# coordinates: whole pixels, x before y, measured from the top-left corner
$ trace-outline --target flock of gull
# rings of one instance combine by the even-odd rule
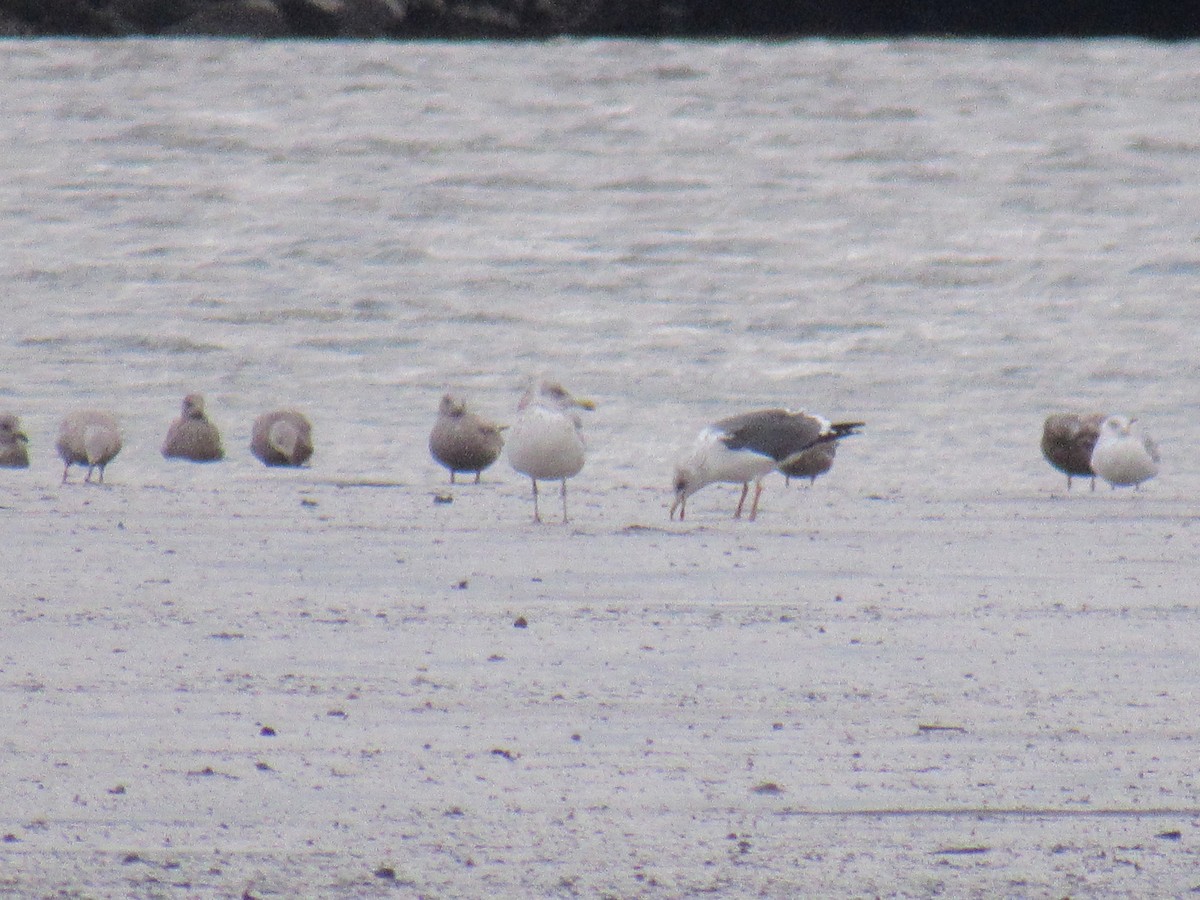
[[[688,496],[713,483],[741,484],[742,490],[733,516],[740,519],[750,490],[755,485],[748,518],[755,519],[765,477],[776,470],[790,477],[815,478],[831,469],[839,440],[858,433],[865,422],[833,423],[818,415],[781,409],[764,409],[731,416],[704,427],[676,462],[669,518],[685,519]],[[538,505],[538,481],[560,481],[564,523],[567,519],[566,484],[584,466],[585,450],[579,409],[593,410],[593,402],[576,398],[556,382],[538,379],[525,394],[506,442],[503,427],[471,411],[465,402],[449,394],[443,397],[428,446],[434,459],[449,470],[452,484],[457,473],[474,473],[475,479],[506,450],[512,468],[531,479],[535,521],[542,521]],[[1159,453],[1153,440],[1138,430],[1133,419],[1118,415],[1060,413],[1049,416],[1044,423],[1042,450],[1049,463],[1067,475],[1069,491],[1074,476],[1102,478],[1114,486],[1138,486],[1158,473]]]
[[[1160,459],[1158,447],[1153,439],[1138,428],[1136,420],[1122,415],[1058,413],[1046,417],[1040,449],[1048,462],[1067,476],[1068,491],[1075,476],[1090,477],[1093,491],[1097,476],[1108,482],[1111,487],[1137,486],[1158,474]]]
[[[94,472],[99,483],[103,483],[105,468],[119,453],[124,443],[117,418],[111,413],[98,410],[78,410],[68,414],[61,422],[55,446],[64,467],[62,483],[67,483],[71,465],[87,467],[84,483],[91,482]],[[280,409],[261,414],[252,425],[251,452],[267,466],[299,466],[307,462],[313,452],[312,429],[310,422],[302,413],[292,409]],[[220,461],[226,456],[218,429],[207,417],[203,396],[191,393],[182,400],[181,416],[170,424],[161,451],[165,458],[204,462]],[[0,467],[28,468],[28,441],[16,416],[4,413],[0,418]]]
[[[451,395],[443,396],[428,446],[434,459],[449,470],[452,484],[458,473],[474,473],[476,481],[504,450],[513,469],[531,480],[535,521],[541,522],[538,481],[559,481],[563,522],[567,522],[567,480],[581,471],[585,461],[585,447],[579,410],[594,410],[594,402],[574,396],[559,383],[537,378],[521,398],[516,418],[505,440],[504,427],[471,411],[463,401]],[[743,485],[734,518],[740,518],[752,482],[756,487],[748,518],[755,519],[764,477],[777,469],[787,477],[815,478],[832,467],[837,441],[856,432],[864,423],[831,423],[819,416],[774,408],[725,418],[704,429],[676,466],[671,517],[685,518],[687,497],[709,484],[723,482]]]
[[[567,522],[567,480],[583,470],[586,452],[579,410],[594,410],[592,401],[574,396],[557,382],[538,377],[522,396],[512,427],[499,425],[472,411],[465,402],[447,393],[443,398],[428,442],[433,459],[449,470],[451,484],[459,473],[474,474],[475,480],[505,452],[513,469],[531,480],[535,521],[541,522],[538,481],[559,482],[563,522]],[[676,462],[669,518],[684,520],[688,497],[713,483],[741,484],[742,491],[733,517],[740,518],[753,483],[754,493],[747,518],[755,520],[765,477],[773,472],[812,480],[831,469],[839,440],[858,433],[864,422],[832,423],[819,415],[782,409],[764,409],[727,417],[705,427]],[[1045,419],[1041,447],[1047,462],[1067,475],[1068,491],[1074,477],[1102,478],[1113,487],[1136,486],[1157,475],[1160,459],[1156,443],[1137,428],[1136,420],[1121,415],[1057,413]],[[63,484],[72,465],[87,466],[86,483],[96,471],[102,484],[105,467],[121,451],[122,439],[117,419],[107,411],[81,410],[70,414],[62,421],[55,448],[64,463]],[[294,409],[278,409],[259,415],[252,427],[251,452],[267,466],[301,466],[314,453],[310,420]],[[181,415],[169,427],[161,452],[164,458],[208,462],[225,458],[218,428],[207,418],[203,396],[191,393],[183,399]],[[15,415],[0,414],[0,467],[28,467],[27,439]]]

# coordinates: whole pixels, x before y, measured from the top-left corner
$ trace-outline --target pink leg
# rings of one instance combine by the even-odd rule
[[[743,484],[743,489],[735,513],[735,519],[740,518],[742,513],[743,506],[749,490],[749,483],[747,482]]]
[[[757,481],[756,484],[756,488],[749,517],[749,521],[754,521],[756,518],[758,504],[760,496],[763,490],[763,485],[761,481]]]
[[[536,479],[531,478],[533,490],[533,494],[535,510],[534,511],[534,521],[538,523],[541,522],[538,504],[538,488]]]

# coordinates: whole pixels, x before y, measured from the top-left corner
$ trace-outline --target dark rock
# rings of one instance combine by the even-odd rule
[[[10,19],[25,23],[30,33],[44,35],[72,35],[93,37],[118,36],[129,32],[129,26],[107,8],[97,9],[85,0],[5,0],[0,16],[4,20]]]
[[[198,12],[210,0],[174,0],[170,3],[163,0],[113,0],[108,7],[132,28],[153,34],[160,33]]]
[[[1137,36],[1164,40],[1200,37],[1200,21],[1193,3],[1047,3],[1042,0],[999,0],[993,4],[963,3],[959,0],[914,0],[908,3],[882,3],[877,0],[846,0],[839,2],[750,3],[745,0],[0,0],[0,37],[55,35],[114,37],[134,34],[258,38],[542,38],[558,35],[644,37],[790,37],[812,35],[839,37],[902,35],[1033,37],[1064,36]]]
[[[26,20],[0,10],[0,37],[29,37],[35,34],[34,30]]]
[[[356,38],[376,38],[394,36],[401,32],[409,11],[409,3],[404,0],[344,0],[339,25],[339,35],[343,37]]]
[[[340,31],[341,4],[332,0],[275,0],[276,6],[284,16],[288,23],[290,32],[297,37],[336,37]]]
[[[180,36],[235,37],[254,38],[278,38],[291,36],[288,20],[272,0],[221,0],[204,6],[200,10],[167,29],[167,33]]]

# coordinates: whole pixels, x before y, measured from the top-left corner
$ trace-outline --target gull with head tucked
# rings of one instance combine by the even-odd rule
[[[1092,470],[1114,488],[1121,486],[1134,486],[1136,490],[1142,483],[1158,474],[1160,459],[1158,447],[1151,437],[1143,433],[1135,425],[1138,420],[1115,414],[1105,419],[1091,456],[1090,462]]]
[[[66,483],[70,465],[88,466],[85,483],[91,482],[93,471],[98,469],[98,482],[103,484],[105,467],[122,449],[122,438],[116,417],[106,412],[90,410],[74,411],[66,416],[61,424],[56,446],[57,452],[65,464],[62,483]]]
[[[1091,456],[1106,416],[1098,413],[1087,414],[1057,413],[1049,415],[1045,420],[1041,442],[1041,449],[1046,460],[1056,469],[1066,474],[1068,490],[1072,488],[1072,479],[1076,476],[1091,478],[1091,489],[1095,489],[1095,474],[1091,465]]]
[[[734,516],[740,519],[751,481],[756,487],[748,519],[755,520],[764,477],[777,468],[786,473],[808,474],[806,454],[822,444],[831,444],[854,433],[865,424],[860,422],[831,423],[819,416],[782,409],[770,409],[745,413],[723,419],[701,430],[692,446],[684,452],[675,468],[674,499],[669,513],[672,519],[677,508],[681,522],[685,518],[687,498],[708,484],[719,483],[742,484],[742,491]]]
[[[541,522],[538,504],[538,480],[560,480],[564,524],[568,521],[566,498],[566,482],[583,468],[585,457],[585,446],[582,435],[582,423],[576,409],[592,410],[596,407],[592,401],[574,397],[557,382],[539,378],[533,381],[518,405],[518,415],[511,428],[505,448],[509,462],[515,470],[531,479],[534,503],[534,521]]]
[[[271,467],[298,467],[307,462],[314,450],[311,423],[302,413],[293,409],[280,409],[261,414],[252,425],[251,446],[252,453],[265,465]]]

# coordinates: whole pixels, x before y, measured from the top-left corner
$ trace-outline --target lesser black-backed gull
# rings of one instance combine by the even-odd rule
[[[769,409],[746,413],[723,419],[701,430],[695,441],[676,466],[674,484],[675,497],[670,510],[671,519],[678,508],[681,522],[685,518],[687,497],[709,484],[718,482],[742,484],[742,491],[734,516],[740,519],[751,481],[755,483],[755,492],[749,515],[752,521],[756,516],[763,478],[777,467],[781,469],[800,465],[804,454],[813,448],[855,433],[865,423],[851,422],[832,424],[819,416],[782,409]]]

